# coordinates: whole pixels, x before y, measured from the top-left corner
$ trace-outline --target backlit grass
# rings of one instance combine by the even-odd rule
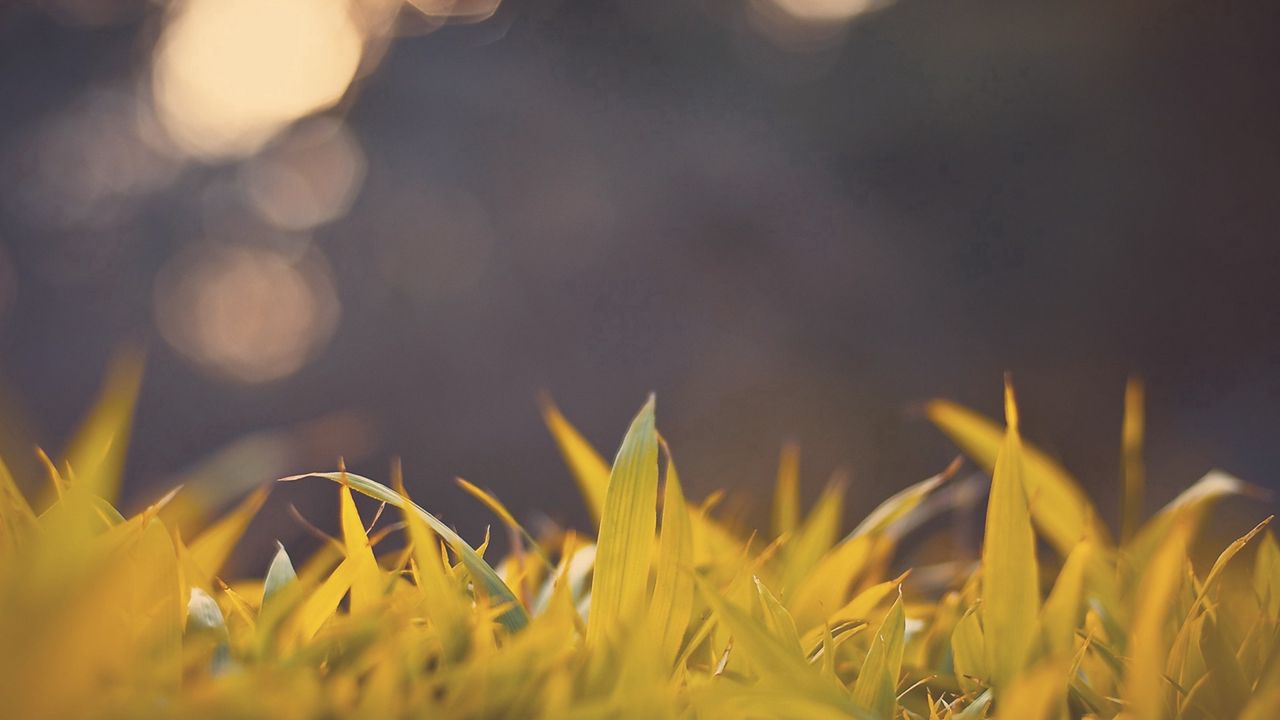
[[[1214,472],[1142,522],[1141,393],[1135,384],[1126,396],[1121,540],[1113,539],[1092,503],[1063,468],[1021,439],[1013,388],[1007,384],[1004,426],[944,400],[930,403],[927,416],[992,477],[980,560],[949,562],[894,576],[894,554],[906,530],[950,509],[943,492],[954,468],[891,496],[853,529],[842,528],[842,489],[833,485],[802,513],[796,450],[783,452],[770,526],[753,533],[726,521],[711,501],[685,498],[670,449],[657,431],[653,398],[637,412],[611,465],[547,402],[544,416],[597,527],[590,532],[527,532],[495,496],[462,483],[497,519],[494,534],[473,545],[408,497],[397,469],[384,483],[338,470],[294,476],[298,491],[339,493],[341,533],[304,559],[281,546],[260,577],[223,577],[223,567],[273,482],[195,534],[186,530],[197,511],[178,491],[128,519],[113,509],[139,374],[129,364],[115,374],[64,459],[48,463],[47,492],[24,494],[6,469],[0,468],[0,715],[13,718],[675,718],[1248,718],[1280,718],[1280,549],[1264,522],[1224,550],[1211,567],[1193,567],[1187,555],[1213,501],[1250,487]],[[1252,567],[1235,556],[1254,543]]]

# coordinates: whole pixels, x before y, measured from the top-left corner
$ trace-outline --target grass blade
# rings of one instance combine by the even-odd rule
[[[144,361],[140,352],[126,349],[113,358],[97,399],[79,426],[63,455],[64,463],[72,468],[79,483],[93,495],[114,503],[118,496],[134,412],[142,380]]]
[[[783,447],[778,468],[772,516],[772,532],[774,537],[793,532],[799,523],[799,447],[793,443],[788,443]]]
[[[543,396],[541,403],[542,415],[578,485],[593,521],[598,527],[604,510],[611,471],[606,461],[590,444],[563,416],[549,397]]]
[[[692,614],[694,591],[692,569],[686,565],[692,561],[692,530],[689,512],[674,463],[664,442],[663,449],[667,454],[667,466],[663,497],[663,512],[653,595],[650,610],[651,621],[657,632],[664,660],[674,662]]]
[[[1049,542],[1065,557],[1083,536],[1105,545],[1109,544],[1105,527],[1095,521],[1097,514],[1091,502],[1067,471],[1034,446],[1026,445],[1023,450],[1024,480],[1028,496],[1034,498],[1032,510],[1036,524]],[[1005,443],[1005,432],[994,422],[973,411],[946,400],[934,400],[927,405],[926,413],[930,420],[952,439],[964,452],[988,472],[993,472],[999,454]]]
[[[1134,718],[1138,720],[1157,720],[1166,716],[1166,698],[1170,689],[1164,675],[1171,639],[1167,637],[1166,625],[1183,580],[1187,546],[1194,529],[1193,524],[1184,517],[1174,518],[1170,531],[1146,568],[1138,588],[1132,626],[1128,643],[1129,666],[1125,676],[1124,697]]]
[[[277,551],[273,557],[265,577],[263,587],[263,593],[260,607],[265,610],[273,598],[279,593],[298,579],[290,558],[283,545],[277,541]]]
[[[1038,564],[1035,553],[1035,541],[1024,482],[1025,474],[1016,403],[1011,382],[1006,378],[1005,398],[1007,427],[1004,444],[996,461],[988,507],[982,555],[982,615],[985,639],[985,661],[993,685],[999,688],[1007,685],[1023,667],[1033,646],[1040,607]]]
[[[353,563],[351,586],[350,609],[353,615],[367,611],[379,604],[383,589],[382,575],[372,550],[362,521],[349,488],[345,483],[339,489],[340,523],[344,548],[348,559]]]
[[[896,686],[901,667],[904,648],[905,618],[900,591],[899,596],[882,622],[873,638],[865,661],[855,683],[852,696],[855,704],[869,711],[876,717],[888,719],[893,717],[896,705]]]
[[[1072,650],[1073,641],[1082,611],[1086,576],[1092,557],[1092,545],[1083,539],[1068,556],[1041,611],[1040,622],[1048,650],[1052,655],[1064,655]]]
[[[404,496],[373,480],[351,472],[331,472],[309,473],[282,478],[282,482],[295,481],[310,477],[326,479],[339,484],[348,483],[351,489],[409,513],[412,513],[434,531],[457,555],[495,606],[501,606],[505,608],[497,619],[510,631],[522,630],[528,623],[528,615],[511,590],[484,559],[454,531],[437,518]]]
[[[1144,567],[1170,533],[1175,520],[1189,524],[1194,537],[1205,515],[1218,500],[1235,495],[1265,496],[1265,492],[1237,478],[1219,470],[1213,470],[1175,498],[1141,528],[1125,550],[1132,566],[1136,568]]]
[[[203,573],[203,577],[190,579],[193,585],[208,589],[213,577],[219,573],[235,546],[240,540],[252,519],[261,508],[270,490],[270,485],[254,491],[232,511],[199,534],[189,545],[190,555],[195,564]]]
[[[611,475],[597,543],[596,563],[591,588],[592,598],[586,638],[588,645],[598,643],[603,636],[614,632],[626,619],[634,617],[643,607],[648,585],[650,557],[656,534],[656,511],[658,478],[657,447],[654,412],[656,399],[651,395],[632,422],[619,450]]]
[[[1142,381],[1136,377],[1128,379],[1124,396],[1124,412],[1122,426],[1122,472],[1121,541],[1126,544],[1134,537],[1141,523],[1145,491],[1145,472],[1143,460],[1144,418],[1144,393]]]

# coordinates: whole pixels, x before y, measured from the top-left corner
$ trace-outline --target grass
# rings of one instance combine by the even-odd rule
[[[178,491],[128,519],[113,509],[141,368],[130,360],[119,364],[61,463],[48,462],[47,492],[28,498],[0,466],[0,707],[13,718],[401,718],[1043,718],[1280,718],[1280,548],[1263,520],[1206,568],[1194,567],[1187,556],[1213,502],[1251,487],[1222,473],[1212,473],[1142,523],[1142,400],[1136,383],[1126,392],[1121,539],[1114,540],[1090,500],[1063,468],[1021,438],[1013,387],[1007,383],[1004,426],[945,400],[929,403],[928,417],[992,477],[980,561],[950,561],[894,577],[890,570],[902,535],[950,509],[943,490],[956,467],[887,498],[851,531],[841,530],[843,489],[832,485],[802,514],[797,450],[782,453],[770,528],[749,534],[717,515],[714,501],[685,498],[672,455],[656,428],[653,397],[637,413],[610,465],[548,401],[543,414],[597,526],[592,533],[546,532],[535,539],[495,497],[465,482],[461,485],[494,513],[501,531],[474,546],[409,498],[397,468],[387,484],[339,470],[288,477],[339,493],[341,532],[308,558],[293,558],[282,545],[260,578],[223,578],[223,566],[265,497],[266,486],[194,535],[186,532],[201,509]],[[376,500],[361,514],[356,495]]]

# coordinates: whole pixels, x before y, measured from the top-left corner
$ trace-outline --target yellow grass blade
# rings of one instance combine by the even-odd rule
[[[778,468],[772,516],[772,532],[775,537],[794,531],[798,524],[800,516],[799,499],[799,446],[793,443],[789,443],[783,447]]]
[[[798,657],[804,652],[796,626],[792,617],[758,577],[753,576],[752,580],[756,591],[755,598],[757,602],[763,624],[766,629],[788,648],[794,647]]]
[[[904,518],[959,469],[959,462],[953,462],[942,473],[912,485],[886,499],[861,522],[839,543],[822,557],[808,575],[799,582],[791,595],[783,599],[801,627],[812,628],[820,625],[833,609],[841,606],[847,601],[851,584],[867,567],[876,543],[900,520]]]
[[[1266,530],[1259,546],[1255,561],[1253,573],[1253,586],[1257,597],[1266,616],[1274,620],[1280,619],[1280,546],[1271,530]]]
[[[379,606],[384,587],[384,582],[349,487],[344,485],[339,488],[340,522],[344,547],[347,557],[352,563],[350,609],[353,615],[362,613]]]
[[[460,477],[455,477],[455,483],[465,491],[483,504],[492,512],[507,526],[512,529],[519,529],[519,524],[507,508],[495,497],[490,493],[480,488]]]
[[[1192,646],[1202,635],[1202,624],[1205,620],[1200,615],[1201,608],[1208,605],[1210,592],[1214,589],[1227,565],[1249,542],[1266,528],[1275,516],[1269,516],[1243,536],[1234,541],[1220,553],[1203,582],[1199,584],[1172,645],[1166,665],[1167,672],[1175,676],[1184,676],[1184,669],[1187,655]],[[1219,664],[1219,667],[1225,669],[1225,665]]]
[[[1124,548],[1132,567],[1140,569],[1145,566],[1170,533],[1176,517],[1190,525],[1191,538],[1194,538],[1205,515],[1218,500],[1228,496],[1248,494],[1262,495],[1262,492],[1239,479],[1219,470],[1213,470],[1180,494],[1140,529],[1130,544]]]
[[[701,711],[696,717],[719,718],[768,718],[776,720],[870,720],[873,716],[852,707],[838,707],[818,701],[799,690],[791,688],[764,688],[710,684],[694,690],[691,698],[695,707]]]
[[[1022,669],[1032,649],[1040,606],[1038,565],[1035,552],[1035,538],[1027,503],[1023,451],[1018,429],[1018,418],[1012,383],[1006,379],[1005,399],[1007,427],[1004,444],[996,461],[988,506],[982,553],[982,613],[985,641],[985,661],[993,685],[1000,689],[1007,686]]]
[[[553,565],[535,538],[516,520],[514,516],[496,496],[460,477],[455,477],[455,481],[463,490],[483,504],[500,519],[509,531],[520,536],[545,569],[553,569]],[[524,558],[516,558],[522,566]]]
[[[988,716],[988,710],[993,699],[993,695],[990,689],[984,691],[961,709],[949,716],[951,720],[985,720]],[[957,703],[958,706],[963,703]]]
[[[789,594],[813,569],[834,545],[839,537],[840,525],[843,515],[843,483],[836,481],[829,484],[801,525],[781,548],[783,569],[780,590],[785,595]]]
[[[1025,445],[1023,449],[1024,481],[1035,521],[1045,538],[1065,557],[1083,536],[1105,546],[1108,542],[1105,526],[1096,522],[1097,514],[1092,504],[1073,478],[1057,463],[1031,445]],[[997,424],[973,411],[946,400],[934,400],[927,405],[926,412],[931,421],[947,434],[967,455],[989,472],[993,471],[1006,434]]]
[[[611,471],[606,461],[564,417],[549,398],[544,396],[541,402],[543,418],[558,446],[578,485],[593,520],[598,527],[604,510]]]
[[[961,688],[967,692],[974,692],[980,687],[974,678],[985,680],[988,676],[985,658],[985,640],[978,616],[978,608],[974,607],[965,613],[957,624],[951,638],[951,647],[956,678]]]
[[[1230,645],[1222,625],[1207,613],[1202,629],[1199,643],[1206,665],[1210,669],[1203,699],[1198,704],[1208,707],[1215,717],[1232,718],[1239,717],[1246,700],[1251,693],[1251,684],[1245,677],[1235,654],[1235,647]]]
[[[866,567],[874,544],[874,536],[864,535],[843,541],[825,555],[789,597],[784,596],[787,605],[800,627],[811,628],[820,625],[832,608],[841,607],[848,597],[852,585]]]
[[[850,710],[855,706],[846,698],[843,688],[830,684],[819,675],[815,674],[800,652],[768,632],[745,611],[728,601],[709,587],[704,581],[698,578],[697,583],[704,600],[733,639],[733,658],[742,658],[742,662],[758,675],[762,684],[772,688],[783,688],[798,692],[823,705]]]
[[[650,559],[656,533],[656,512],[658,479],[657,438],[654,423],[655,398],[651,396],[632,422],[619,450],[611,475],[597,543],[596,561],[591,590],[592,598],[586,638],[588,645],[596,644],[605,636],[616,632],[642,609],[647,591]]]
[[[14,552],[25,537],[36,525],[36,517],[25,497],[18,488],[7,466],[0,459],[0,558]]]
[[[961,465],[960,457],[955,459],[948,467],[938,474],[909,486],[886,499],[862,520],[847,537],[854,538],[864,535],[883,532],[897,521],[902,519],[915,509],[935,490],[957,473]]]
[[[416,513],[406,512],[404,516],[413,553],[416,584],[425,602],[428,614],[437,632],[446,659],[455,660],[462,656],[468,645],[472,620],[470,604],[455,580],[448,572],[447,563],[434,534]],[[393,482],[396,492],[408,499],[398,461],[393,468]]]
[[[1144,389],[1140,379],[1132,376],[1126,384],[1124,399],[1124,412],[1122,426],[1122,460],[1121,541],[1126,544],[1133,538],[1141,524],[1145,491],[1145,472],[1143,460],[1144,416]]]
[[[350,590],[357,560],[347,556],[315,591],[307,597],[297,614],[297,638],[304,643],[313,639],[322,626],[335,614],[342,599]]]
[[[905,617],[900,594],[873,637],[869,651],[856,680],[852,695],[854,703],[872,713],[875,717],[887,719],[894,717],[896,704],[896,686],[901,667],[904,648]]]
[[[1073,647],[1075,632],[1080,625],[1083,609],[1084,589],[1087,571],[1092,560],[1093,547],[1088,541],[1082,540],[1069,554],[1041,611],[1041,628],[1049,651],[1052,655],[1061,656],[1069,654]]]
[[[1137,720],[1157,720],[1166,717],[1169,688],[1164,672],[1171,639],[1167,636],[1166,627],[1175,598],[1182,583],[1187,546],[1193,530],[1192,523],[1183,517],[1173,519],[1172,526],[1145,571],[1138,587],[1131,631],[1128,643],[1129,666],[1125,677],[1124,698],[1128,704],[1128,711]]]
[[[133,349],[121,352],[112,360],[98,398],[79,426],[62,457],[65,463],[73,469],[78,480],[88,492],[113,503],[118,496],[134,411],[142,380],[144,362],[141,354]]]
[[[826,628],[834,628],[852,621],[866,620],[879,605],[896,591],[900,591],[901,586],[908,573],[904,573],[902,576],[870,586],[860,592],[843,606],[831,612],[822,625],[806,631],[803,638],[803,645],[808,648],[818,641],[820,632]]]
[[[689,513],[674,462],[664,441],[662,447],[667,456],[667,466],[663,494],[662,521],[653,595],[649,611],[651,624],[655,628],[664,661],[673,662],[677,655],[692,613],[694,596],[693,571],[689,564],[692,560],[692,528]]]
[[[1066,664],[1056,661],[1046,661],[1018,677],[1001,696],[997,704],[996,720],[1048,720],[1059,717],[1063,710],[1068,676]]]
[[[1251,540],[1268,527],[1275,516],[1271,515],[1260,522],[1244,535],[1234,541],[1220,553],[1205,578],[1197,595],[1195,605],[1204,602],[1210,591],[1221,576],[1227,565]]]
[[[232,511],[199,534],[189,545],[190,557],[203,574],[198,578],[188,578],[191,584],[200,587],[209,593],[212,578],[219,573],[233,549],[240,540],[249,524],[263,505],[271,487],[265,486],[253,492]]]

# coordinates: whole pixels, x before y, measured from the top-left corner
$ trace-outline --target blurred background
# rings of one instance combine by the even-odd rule
[[[133,509],[174,483],[198,481],[232,494],[285,473],[333,469],[340,454],[354,470],[385,480],[389,458],[401,455],[414,496],[475,540],[492,518],[450,482],[456,474],[494,491],[523,519],[585,524],[585,511],[537,412],[541,390],[609,457],[648,391],[658,392],[659,423],[696,498],[722,486],[746,498],[743,513],[762,521],[782,442],[800,442],[805,495],[813,498],[834,471],[848,473],[853,519],[894,491],[942,469],[956,452],[919,414],[921,401],[944,395],[998,417],[1002,370],[1015,373],[1028,434],[1072,469],[1116,522],[1122,387],[1130,372],[1147,379],[1150,512],[1214,466],[1275,489],[1280,415],[1280,132],[1280,5],[1263,2],[1170,1],[978,4],[923,0],[24,0],[0,4],[0,406],[6,457],[22,477],[37,477],[31,447],[61,448],[121,346],[142,346],[148,355],[124,494]],[[290,502],[321,526],[332,525],[333,492],[297,485],[278,488],[248,542],[265,554],[273,538],[300,543],[306,531],[285,512]]]

